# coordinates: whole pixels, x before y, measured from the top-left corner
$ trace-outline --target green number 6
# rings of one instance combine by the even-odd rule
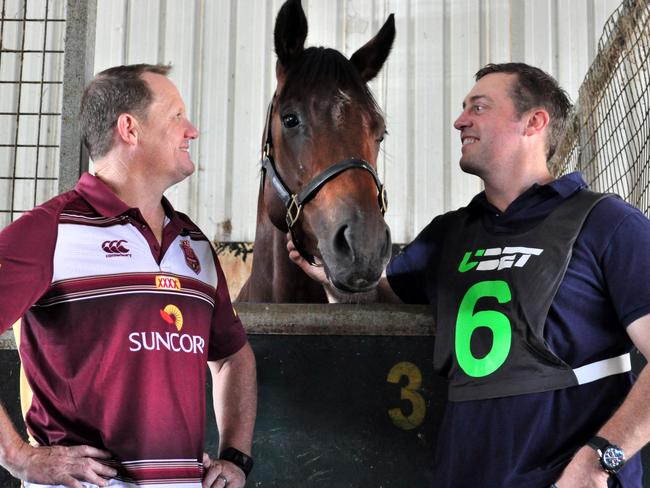
[[[511,323],[507,316],[500,312],[490,310],[473,312],[478,300],[485,297],[495,297],[499,303],[508,303],[511,299],[511,292],[508,284],[503,280],[478,282],[470,287],[461,301],[456,322],[455,348],[458,364],[465,373],[472,377],[484,377],[496,371],[506,360],[510,350],[512,339]],[[471,352],[471,338],[475,330],[480,327],[486,327],[492,330],[493,338],[492,348],[483,358],[476,358]]]

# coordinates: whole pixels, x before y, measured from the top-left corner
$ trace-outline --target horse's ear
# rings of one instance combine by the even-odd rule
[[[274,34],[275,51],[277,55],[279,64],[286,70],[291,64],[304,50],[304,43],[307,36],[308,29],[307,20],[301,5],[301,0],[287,0],[281,8],[276,19]]]
[[[375,37],[354,53],[350,59],[360,74],[364,82],[368,82],[376,76],[382,67],[390,52],[395,36],[395,27],[394,14],[390,14],[385,23]]]

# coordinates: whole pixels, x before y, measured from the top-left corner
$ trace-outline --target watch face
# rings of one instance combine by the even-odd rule
[[[615,446],[609,445],[604,451],[602,455],[601,462],[606,471],[613,473],[616,473],[623,465],[625,461],[623,450]]]

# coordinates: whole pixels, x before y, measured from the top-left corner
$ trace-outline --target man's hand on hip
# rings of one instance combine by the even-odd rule
[[[218,459],[212,459],[204,452],[203,460],[204,472],[202,488],[243,488],[246,483],[246,477],[242,469],[230,461]]]
[[[609,475],[602,470],[598,462],[598,458],[592,448],[585,446],[578,451],[572,460],[567,466],[559,479],[555,484],[557,488],[607,488],[607,482]]]
[[[24,442],[14,453],[8,464],[7,468],[12,475],[22,480],[34,483],[54,485],[63,485],[69,488],[84,488],[81,481],[85,481],[103,487],[108,485],[108,479],[117,475],[116,470],[99,462],[98,459],[110,459],[111,453],[85,445],[77,446],[34,447]]]

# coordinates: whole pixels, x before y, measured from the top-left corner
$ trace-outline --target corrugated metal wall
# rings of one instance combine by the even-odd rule
[[[387,217],[395,242],[408,242],[438,213],[459,207],[481,188],[478,180],[459,171],[460,141],[452,124],[460,110],[463,97],[473,84],[472,74],[487,62],[522,61],[536,65],[554,74],[574,99],[592,58],[605,20],[618,6],[619,0],[302,0],[310,27],[307,44],[335,47],[348,56],[370,39],[382,25],[389,13],[395,13],[397,34],[392,53],[380,76],[370,84],[386,115],[388,130],[378,168],[388,188],[391,205]],[[116,64],[143,62],[174,64],[173,78],[184,96],[190,115],[202,134],[191,150],[199,169],[193,177],[169,191],[172,202],[195,218],[210,238],[222,241],[253,241],[259,172],[259,149],[265,109],[275,85],[272,37],[275,16],[282,0],[98,0],[95,72]]]

